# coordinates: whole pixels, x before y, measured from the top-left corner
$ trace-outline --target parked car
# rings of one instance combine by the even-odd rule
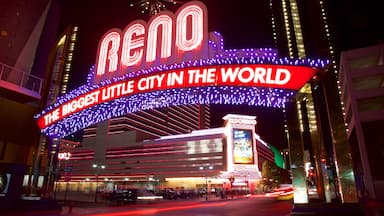
[[[123,189],[125,190],[114,191],[109,194],[109,196],[107,196],[107,199],[113,202],[117,202],[119,203],[124,202],[135,203],[137,200],[138,194],[138,190],[136,189]]]

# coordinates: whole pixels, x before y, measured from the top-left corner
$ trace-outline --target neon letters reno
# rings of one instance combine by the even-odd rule
[[[103,36],[99,44],[96,66],[96,83],[104,79],[108,79],[114,76],[118,76],[142,68],[152,67],[161,64],[173,63],[188,60],[193,60],[197,58],[204,58],[204,52],[207,48],[207,28],[206,9],[204,5],[198,2],[194,2],[187,4],[179,9],[175,15],[169,12],[163,12],[151,19],[146,26],[145,21],[135,21],[128,25],[122,33],[119,29],[112,29]]]

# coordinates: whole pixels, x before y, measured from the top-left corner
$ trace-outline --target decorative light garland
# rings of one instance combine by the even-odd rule
[[[111,118],[120,116],[137,111],[178,105],[195,104],[246,104],[254,106],[259,106],[280,108],[284,108],[288,98],[294,95],[295,91],[278,89],[249,87],[215,86],[201,87],[173,89],[143,93],[117,99],[91,107],[74,114],[59,121],[40,131],[50,137],[64,137],[83,128]],[[216,32],[210,33],[209,50],[210,55],[208,59],[197,60],[153,67],[126,74],[122,76],[113,78],[109,80],[105,80],[98,84],[91,84],[95,73],[95,66],[92,66],[88,75],[87,84],[80,87],[57,99],[55,103],[34,117],[37,119],[53,109],[79,96],[119,81],[126,80],[151,73],[200,66],[208,66],[238,64],[264,64],[283,65],[302,66],[324,68],[330,61],[317,59],[308,59],[278,58],[276,50],[270,48],[250,49],[238,49],[224,50],[224,45],[222,36]]]
[[[294,95],[295,91],[265,88],[247,87],[223,87],[212,86],[208,87],[201,87],[181,89],[173,89],[162,91],[150,92],[117,99],[107,103],[103,103],[86,109],[61,120],[42,130],[42,132],[51,137],[64,137],[78,130],[108,119],[124,115],[128,113],[151,109],[160,108],[177,105],[198,104],[247,104],[253,106],[260,106],[280,108],[284,108],[288,98]]]

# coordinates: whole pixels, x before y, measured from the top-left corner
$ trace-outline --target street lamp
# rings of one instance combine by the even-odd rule
[[[95,195],[94,202],[97,202],[98,188],[98,174],[99,170],[103,170],[107,167],[105,165],[101,164],[94,164],[91,166],[95,169],[96,183]]]
[[[233,184],[235,180],[235,177],[233,176],[231,176],[227,179],[229,179],[231,188],[230,187],[231,191],[230,189],[232,200],[233,198]]]
[[[206,172],[205,175],[205,181],[206,197],[206,202],[208,199],[208,177]],[[204,167],[202,166],[198,168],[201,170],[212,170],[213,168],[213,166]]]

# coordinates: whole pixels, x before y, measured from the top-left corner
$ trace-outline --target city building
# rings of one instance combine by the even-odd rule
[[[273,33],[274,44],[280,55],[286,55],[292,58],[297,57],[301,58],[318,56],[329,59],[331,64],[327,69],[319,73],[302,88],[291,103],[284,112],[286,113],[285,124],[285,130],[288,147],[287,151],[281,151],[285,162],[291,163],[285,168],[290,168],[294,180],[293,185],[295,189],[294,202],[295,204],[311,202],[308,191],[315,190],[318,192],[315,198],[327,202],[331,202],[330,195],[332,192],[326,190],[331,185],[336,185],[335,180],[337,177],[336,168],[330,164],[335,164],[336,157],[344,154],[342,151],[335,154],[332,141],[330,134],[337,130],[334,122],[328,121],[329,117],[327,106],[320,108],[331,97],[337,96],[337,92],[327,91],[331,94],[323,95],[320,89],[325,88],[329,88],[322,85],[325,79],[324,73],[327,76],[337,73],[337,58],[333,41],[333,29],[330,28],[328,11],[329,6],[327,1],[308,2],[299,0],[288,0],[274,1],[270,0],[269,5],[271,13],[271,21]],[[316,184],[309,185],[308,176],[308,169],[303,167],[311,167],[316,170]],[[343,165],[344,170],[340,168],[340,173],[351,171],[350,161],[346,161]],[[349,182],[341,182],[342,187],[333,191],[337,193],[338,190],[353,191],[353,190],[342,188],[346,185],[354,184]],[[324,159],[327,159],[328,166],[324,169]],[[347,145],[346,141],[341,145]],[[352,192],[352,201],[354,196]],[[344,196],[348,196],[346,192]]]
[[[299,114],[300,136],[303,143],[304,154],[299,160],[303,159],[308,166],[313,168],[317,184],[322,184],[326,187],[326,181],[331,188],[335,188],[336,196],[343,202],[357,202],[357,194],[360,199],[365,199],[367,190],[370,198],[376,198],[376,194],[380,194],[375,188],[381,189],[379,177],[374,177],[370,171],[367,149],[363,143],[363,130],[360,123],[368,120],[359,118],[368,114],[372,122],[380,122],[382,114],[378,112],[362,112],[352,104],[364,101],[359,97],[368,97],[367,101],[374,103],[380,101],[379,97],[372,99],[368,95],[362,96],[362,91],[353,89],[356,85],[350,77],[359,76],[363,79],[371,75],[358,74],[357,68],[363,65],[368,61],[379,61],[379,48],[371,53],[367,51],[361,51],[361,59],[357,54],[352,54],[351,48],[358,48],[381,43],[384,34],[382,28],[378,28],[381,13],[377,4],[363,4],[355,2],[350,3],[321,0],[311,3],[300,0],[282,0],[280,1],[269,1],[272,21],[273,36],[277,50],[282,54],[292,57],[308,57],[319,56],[330,59],[331,63],[325,71],[317,75],[317,80],[308,84],[296,98],[297,110]],[[379,84],[360,80],[364,85],[379,94]],[[293,151],[290,147],[289,152],[291,164],[297,163],[292,157]],[[322,137],[321,141],[315,139],[313,133],[317,133]],[[317,198],[328,200],[325,192]],[[357,60],[353,62],[355,69],[351,69],[351,57]],[[351,154],[356,156],[349,160],[344,155]],[[354,173],[354,178],[340,178],[342,177]],[[328,172],[322,173],[325,164]],[[317,186],[318,191],[323,190]],[[288,123],[288,128],[293,126]],[[374,107],[366,103],[368,107]],[[379,83],[380,78],[376,78]],[[287,128],[288,137],[290,135]],[[367,54],[364,58],[364,52]]]
[[[0,55],[0,121],[2,122],[0,128],[0,173],[1,183],[0,196],[1,208],[6,208],[11,207],[23,192],[23,180],[25,175],[32,175],[32,167],[34,163],[35,155],[42,154],[46,156],[46,151],[37,148],[40,136],[39,130],[36,126],[33,116],[41,109],[41,101],[45,86],[45,81],[44,72],[36,69],[35,59],[44,56],[40,52],[38,44],[41,39],[48,39],[44,42],[48,44],[52,41],[44,36],[44,29],[50,29],[45,26],[47,19],[54,23],[57,17],[53,16],[49,19],[51,10],[51,6],[47,1],[43,0],[34,2],[25,1],[11,2],[12,1],[1,2],[2,13],[0,21],[0,48],[2,51]],[[38,177],[34,181],[41,186],[43,183],[42,178]],[[42,59],[41,63],[47,62]]]
[[[25,196],[40,196],[44,191],[46,182],[50,175],[48,167],[53,158],[52,154],[56,151],[50,140],[40,134],[35,122],[34,117],[41,109],[54,103],[57,97],[67,92],[70,73],[72,66],[72,59],[77,37],[77,27],[73,26],[67,27],[60,36],[56,34],[60,19],[61,4],[57,1],[40,0],[32,3],[28,1],[8,2],[2,2],[0,7],[5,9],[2,14],[0,44],[2,50],[8,50],[0,55],[0,120],[7,123],[2,125],[0,135],[0,172],[2,183],[2,189],[0,193],[0,199],[5,199],[2,205],[6,208],[13,207],[6,202],[13,203]]]
[[[96,189],[110,191],[132,187],[144,189],[148,189],[148,182],[156,183],[158,191],[165,188],[196,190],[204,189],[204,180],[208,179],[211,187],[225,189],[235,188],[239,190],[247,190],[254,193],[261,178],[260,170],[264,161],[274,162],[274,154],[268,146],[255,132],[256,121],[254,116],[235,115],[229,114],[224,117],[226,127],[198,130],[183,134],[165,136],[155,139],[136,142],[135,133],[129,131],[112,136],[105,133],[103,137],[98,137],[103,141],[99,143],[82,143],[82,146],[72,149],[67,152],[62,150],[62,154],[69,153],[70,157],[59,162],[60,177],[57,184],[56,192],[80,192],[94,194]],[[233,182],[229,182],[229,178],[234,178]]]
[[[137,141],[141,141],[147,139],[159,138],[161,136],[181,134],[187,133],[199,129],[210,128],[210,112],[209,105],[189,105],[185,106],[175,106],[159,109],[150,109],[145,111],[141,111],[108,120],[100,124],[108,124],[108,135],[116,134],[128,131],[133,131],[136,133]],[[83,134],[83,142],[88,143],[91,137],[98,137],[97,129],[97,125],[85,128]]]
[[[340,72],[338,81],[341,87],[340,89],[344,112],[344,119],[348,132],[348,139],[351,146],[353,162],[357,187],[359,191],[359,198],[364,200],[368,199],[379,200],[384,200],[384,173],[381,164],[383,164],[384,140],[383,132],[384,126],[384,44],[377,45],[341,52],[340,63]]]

